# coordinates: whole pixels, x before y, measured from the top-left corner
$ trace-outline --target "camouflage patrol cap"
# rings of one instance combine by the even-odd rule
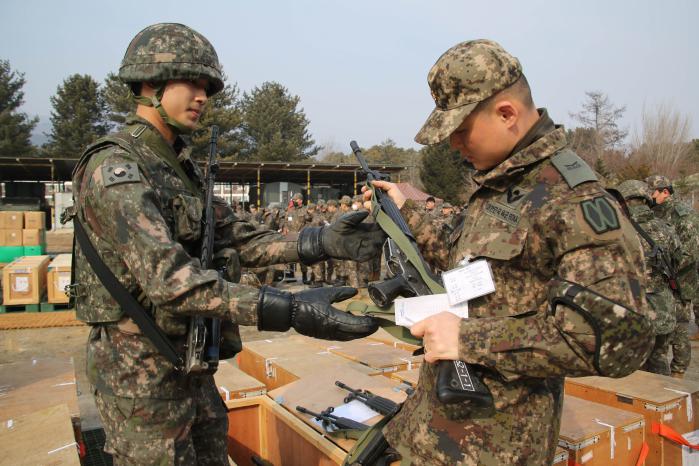
[[[650,194],[651,189],[650,189],[649,185],[642,181],[638,180],[627,180],[618,185],[617,189],[622,195],[625,200],[633,198],[641,198],[650,203],[652,200]]]
[[[122,61],[118,76],[124,83],[153,82],[165,82],[171,80],[194,80],[203,78],[209,81],[208,95],[212,95],[222,90],[224,86],[220,65],[215,49],[205,37],[196,31],[184,25],[175,23],[159,23],[147,27],[137,34],[129,45]]]
[[[452,209],[453,207],[450,203],[446,202],[444,202],[441,208],[444,209]]]
[[[322,199],[318,200],[317,204],[319,207],[324,206],[326,205],[326,201]]]
[[[297,193],[293,195],[292,199],[295,200],[301,200],[303,199],[303,195],[301,193]]]
[[[306,207],[308,208],[306,209],[314,209],[316,208],[316,204],[312,202],[308,202]]]
[[[351,205],[352,201],[352,199],[347,195],[343,195],[339,202],[341,204],[347,205]]]
[[[337,207],[337,201],[333,199],[327,201],[327,206],[330,207],[330,206]]]
[[[649,185],[652,190],[668,188],[672,188],[672,184],[668,178],[664,176],[660,175],[653,175],[646,178],[645,182]]]
[[[436,144],[446,139],[481,102],[512,85],[522,76],[522,69],[518,59],[512,56],[494,41],[481,39],[459,43],[445,52],[432,67],[428,75],[428,82],[436,107],[416,136],[414,141],[425,145]]]

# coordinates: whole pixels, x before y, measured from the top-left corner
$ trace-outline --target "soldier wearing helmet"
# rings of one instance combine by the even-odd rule
[[[184,356],[187,332],[192,317],[219,318],[222,325],[221,358],[230,358],[241,349],[237,324],[256,325],[261,330],[285,331],[292,327],[309,336],[337,340],[357,338],[373,332],[377,325],[370,319],[354,317],[333,308],[331,303],[351,296],[357,291],[346,288],[304,291],[293,295],[268,287],[257,288],[237,283],[241,266],[252,267],[298,261],[310,264],[332,257],[371,257],[379,252],[384,235],[363,225],[337,230],[330,226],[312,228],[297,237],[286,237],[270,230],[256,230],[252,224],[237,218],[222,199],[214,200],[216,231],[215,255],[228,267],[225,275],[201,268],[199,259],[204,191],[202,172],[189,156],[181,135],[195,129],[210,96],[222,89],[223,83],[216,51],[203,35],[182,24],[155,24],[138,33],[126,51],[118,76],[131,87],[138,107],[121,130],[95,142],[85,150],[73,173],[74,205],[65,217],[75,221],[78,243],[74,251],[76,280],[72,285],[77,317],[91,326],[87,347],[87,372],[106,433],[106,450],[113,455],[115,464],[228,464],[226,447],[227,417],[211,373],[188,373],[176,359]],[[153,320],[153,327],[135,323],[142,317]],[[123,308],[124,295],[139,299]]]
[[[664,375],[671,375],[668,357],[671,339],[676,327],[676,301],[679,297],[675,282],[675,267],[682,255],[682,246],[673,226],[655,216],[650,207],[653,203],[650,187],[645,182],[637,180],[628,180],[617,186],[625,201],[642,245],[646,262],[646,296],[653,313],[653,328],[656,336],[653,350],[641,369]]]
[[[675,198],[673,185],[667,177],[660,175],[654,175],[645,179],[652,191],[651,195],[654,201],[653,211],[656,216],[674,226],[683,247],[683,253],[678,265],[678,282],[680,290],[680,301],[677,307],[677,325],[672,337],[673,358],[671,364],[672,375],[677,378],[682,378],[688,367],[691,359],[691,347],[689,341],[688,329],[693,309],[695,321],[699,321],[699,275],[696,270],[699,263],[699,216],[693,208]]]

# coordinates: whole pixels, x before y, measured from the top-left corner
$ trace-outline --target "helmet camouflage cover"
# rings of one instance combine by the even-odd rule
[[[211,43],[201,34],[185,25],[174,23],[159,23],[147,27],[137,34],[130,43],[122,61],[118,76],[124,83],[153,82],[165,82],[171,80],[188,80],[207,79],[209,83],[208,94],[212,95],[222,90],[224,86],[222,73],[217,54]]]
[[[638,180],[627,180],[617,186],[617,190],[621,193],[624,199],[627,200],[633,198],[641,198],[648,202],[652,201],[650,194],[650,187],[645,182]]]
[[[664,176],[660,175],[653,175],[646,178],[645,182],[646,181],[652,190],[668,188],[672,187],[672,184],[668,178]]]

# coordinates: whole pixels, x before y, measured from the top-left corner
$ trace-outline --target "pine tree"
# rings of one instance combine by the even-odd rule
[[[128,114],[135,112],[136,104],[133,99],[131,91],[128,85],[122,82],[118,76],[113,73],[109,73],[104,83],[103,94],[105,103],[107,107],[107,111],[106,116],[113,130],[124,123]]]
[[[107,109],[99,85],[91,76],[75,74],[69,77],[59,86],[55,95],[50,98],[53,108],[50,119],[52,127],[46,147],[48,153],[56,157],[78,157],[86,146],[107,133],[110,124],[106,122],[105,116]]]
[[[16,72],[11,69],[9,61],[0,59],[0,155],[5,155],[19,157],[30,155],[34,148],[30,141],[31,134],[38,121],[37,117],[29,118],[27,114],[17,111],[23,103],[24,93],[22,89],[26,81],[23,73]]]
[[[222,158],[228,158],[238,156],[243,149],[244,144],[241,136],[242,114],[238,100],[238,90],[236,85],[231,86],[227,84],[223,90],[210,98],[200,120],[198,129],[192,133],[191,138],[192,153],[195,158],[204,159],[208,154],[208,146],[210,135],[210,127],[214,124],[219,127],[218,152]]]
[[[450,203],[461,204],[464,200],[462,199],[466,189],[465,176],[467,171],[458,152],[452,151],[447,141],[434,146],[428,146],[422,149],[423,155],[420,173],[421,179],[426,191],[432,195],[441,198]]]
[[[245,147],[241,154],[241,158],[251,160],[286,161],[306,160],[319,152],[320,147],[316,145],[308,130],[309,121],[302,108],[298,108],[300,98],[289,94],[288,90],[280,84],[275,82],[265,82],[260,87],[256,87],[249,93],[244,93],[241,104],[243,115],[243,122],[242,129]]]

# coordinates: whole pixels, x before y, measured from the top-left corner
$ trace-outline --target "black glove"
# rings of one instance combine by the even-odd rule
[[[302,263],[309,265],[329,258],[342,259],[348,259],[363,262],[381,254],[381,250],[386,237],[384,233],[376,223],[361,223],[369,215],[369,211],[356,211],[344,215],[331,225],[319,227],[306,227],[300,232],[297,247],[298,254]]]
[[[378,329],[378,325],[373,317],[363,316],[356,316],[336,309],[330,305],[335,302],[344,300],[356,295],[357,289],[347,287],[310,289],[294,294],[282,291],[272,287],[263,286],[260,291],[258,306],[258,330],[279,331],[286,331],[292,327],[301,334],[321,339],[347,341],[367,336],[373,333]]]

